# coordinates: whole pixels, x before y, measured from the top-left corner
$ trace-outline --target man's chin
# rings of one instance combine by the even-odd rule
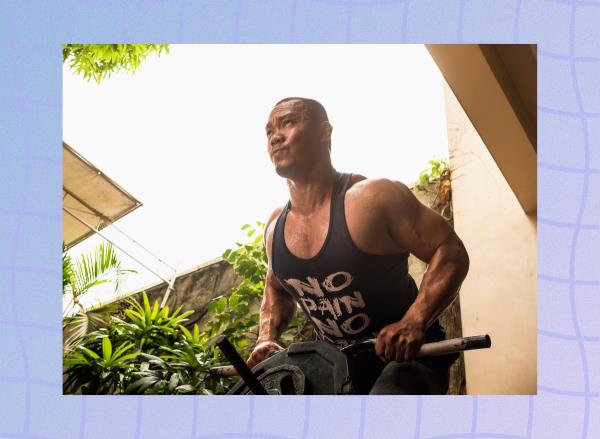
[[[279,176],[284,178],[288,178],[293,174],[291,166],[282,164],[276,164],[275,167],[275,171]]]

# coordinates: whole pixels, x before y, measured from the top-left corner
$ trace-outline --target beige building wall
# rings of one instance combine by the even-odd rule
[[[465,369],[468,394],[536,394],[537,374],[536,233],[536,213],[526,214],[476,131],[449,87],[445,85],[445,95],[450,161],[452,176],[453,208],[455,229],[467,248],[470,258],[470,271],[460,291],[460,300],[463,336],[489,333],[493,341],[490,349],[465,353]]]

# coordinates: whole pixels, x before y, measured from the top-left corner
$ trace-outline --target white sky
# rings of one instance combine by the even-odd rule
[[[424,47],[408,45],[171,45],[170,53],[148,58],[134,76],[121,72],[97,85],[71,73],[64,66],[63,95],[63,139],[114,181],[142,202],[143,206],[116,222],[117,226],[181,272],[216,257],[244,237],[241,225],[259,220],[264,221],[274,208],[285,203],[288,198],[285,181],[275,174],[266,151],[265,123],[273,104],[286,96],[302,96],[316,99],[324,105],[334,128],[332,138],[332,162],[337,171],[361,173],[369,177],[382,176],[412,183],[431,157],[447,157],[447,141],[441,75]],[[123,267],[136,269],[138,274],[129,276],[122,286],[122,292],[128,292],[159,282],[158,278],[122,254]],[[121,235],[105,228],[108,236],[166,278],[170,271],[142,252]],[[84,299],[84,305],[108,299],[113,291],[100,288]],[[88,251],[100,241],[96,235],[71,249],[72,256]]]

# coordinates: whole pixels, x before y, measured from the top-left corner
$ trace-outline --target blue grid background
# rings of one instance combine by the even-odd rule
[[[598,262],[600,238],[600,0],[441,0],[313,0],[227,1],[156,0],[56,1],[1,1],[0,6],[0,117],[3,137],[0,146],[0,341],[0,438],[290,438],[600,438],[600,355],[599,344],[600,266]],[[475,42],[538,43],[539,201],[539,357],[538,396],[504,397],[297,397],[293,398],[227,397],[82,397],[61,395],[60,275],[61,219],[61,42],[185,42],[190,43],[443,43]]]

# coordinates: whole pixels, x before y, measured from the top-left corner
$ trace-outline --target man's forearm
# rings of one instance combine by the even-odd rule
[[[459,288],[467,273],[469,265],[469,259],[465,248],[460,240],[452,240],[439,246],[431,259],[427,270],[424,276],[416,299],[402,319],[422,324],[425,329],[430,326],[435,320],[452,302],[456,296]]]
[[[281,293],[271,288],[267,287],[264,294],[260,309],[259,332],[258,343],[265,341],[276,341],[284,330],[285,330],[294,316],[296,308],[296,304],[293,298],[285,293]]]

